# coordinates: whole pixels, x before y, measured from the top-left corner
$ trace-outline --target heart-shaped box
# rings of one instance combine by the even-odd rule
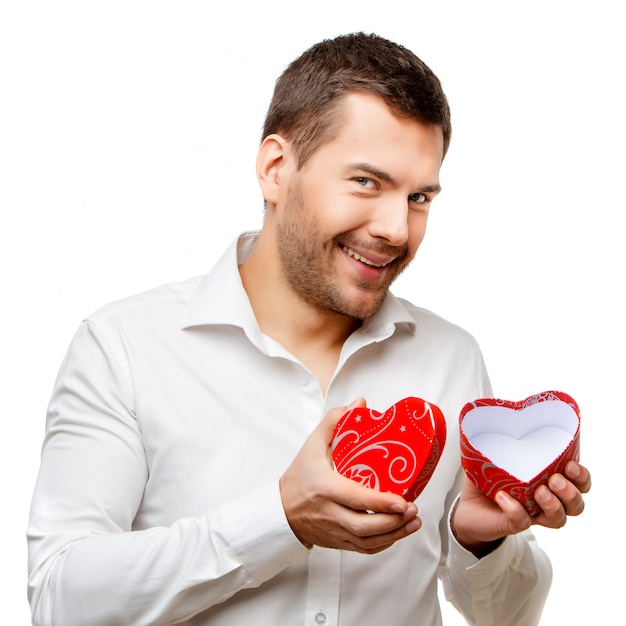
[[[461,411],[459,419],[461,435],[461,461],[467,475],[482,492],[493,499],[498,491],[503,490],[522,503],[530,515],[537,515],[541,511],[534,499],[534,493],[537,487],[546,483],[553,473],[562,473],[568,460],[578,460],[580,453],[580,410],[574,399],[566,393],[555,391],[545,391],[518,402],[491,398],[479,399],[465,405]]]
[[[415,500],[429,481],[443,451],[446,437],[446,426],[443,414],[437,406],[418,398],[408,397],[398,402],[382,413],[363,407],[352,409],[342,416],[335,429],[331,449],[335,466],[338,472],[368,487],[401,495],[408,501]]]

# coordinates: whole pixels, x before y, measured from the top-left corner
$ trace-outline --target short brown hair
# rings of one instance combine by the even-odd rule
[[[450,143],[451,129],[449,105],[438,78],[416,55],[404,47],[374,34],[354,33],[323,41],[311,47],[289,65],[277,80],[263,129],[263,138],[274,133],[281,134],[292,143],[301,167],[317,148],[334,137],[338,129],[337,109],[342,97],[351,92],[364,92],[379,95],[398,116],[413,118],[421,122],[440,126],[443,132],[444,156]]]

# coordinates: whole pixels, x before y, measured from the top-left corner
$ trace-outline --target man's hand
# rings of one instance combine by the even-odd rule
[[[584,506],[583,494],[588,492],[591,486],[590,473],[585,467],[574,461],[570,461],[566,466],[564,475],[555,474],[550,477],[547,486],[540,486],[534,493],[535,499],[542,511],[536,516],[531,518],[520,503],[503,491],[496,494],[495,502],[480,492],[474,484],[466,477],[460,498],[452,519],[452,529],[459,543],[479,557],[489,553],[505,537],[525,530],[534,524],[552,528],[559,528],[565,525],[568,516],[576,516],[582,513]]]
[[[397,541],[418,530],[421,526],[421,521],[417,516],[417,506],[398,495],[370,489],[348,478],[342,476],[334,470],[330,446],[335,426],[343,414],[349,409],[365,406],[365,400],[359,399],[347,407],[342,407],[330,411],[308,438],[295,458],[280,480],[280,491],[284,509],[291,528],[300,541],[308,547],[315,545],[372,554],[384,550]]]

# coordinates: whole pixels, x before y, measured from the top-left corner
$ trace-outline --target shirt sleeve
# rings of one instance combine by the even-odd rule
[[[443,560],[440,575],[446,597],[465,618],[468,624],[484,626],[536,626],[539,622],[552,580],[552,569],[548,557],[540,548],[530,530],[507,538],[491,553],[480,560],[460,545],[452,534],[449,516],[446,521],[448,548]]]
[[[140,505],[149,472],[140,430],[134,414],[132,387],[123,360],[92,324],[84,323],[78,331],[61,368],[50,403],[39,475],[33,497],[28,532],[29,554],[29,594],[34,624],[99,625],[170,624],[185,620],[244,589],[259,586],[293,563],[307,560],[309,552],[291,532],[283,510],[277,483],[268,484],[195,518],[180,519],[167,526],[133,531],[133,522]]]
[[[465,618],[468,624],[479,626],[536,626],[539,622],[552,580],[552,567],[547,555],[538,545],[530,530],[507,538],[491,553],[480,560],[460,545],[452,533],[450,520],[460,493],[465,475],[464,470],[460,468],[453,489],[449,492],[446,504],[447,515],[442,521],[441,531],[443,551],[439,575],[441,579],[446,597]],[[481,397],[491,397],[493,393],[487,370],[481,355],[478,381],[478,392]]]

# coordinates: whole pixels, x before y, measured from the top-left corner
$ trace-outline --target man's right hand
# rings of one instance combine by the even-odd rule
[[[350,409],[365,406],[365,401],[360,398],[347,407],[342,407],[331,410],[307,439],[291,464],[280,479],[280,492],[287,519],[296,537],[307,547],[317,546],[349,550],[371,554],[384,550],[397,541],[417,531],[421,526],[421,521],[417,516],[417,506],[396,494],[380,492],[366,487],[337,473],[333,468],[331,445],[334,429],[340,418]]]

